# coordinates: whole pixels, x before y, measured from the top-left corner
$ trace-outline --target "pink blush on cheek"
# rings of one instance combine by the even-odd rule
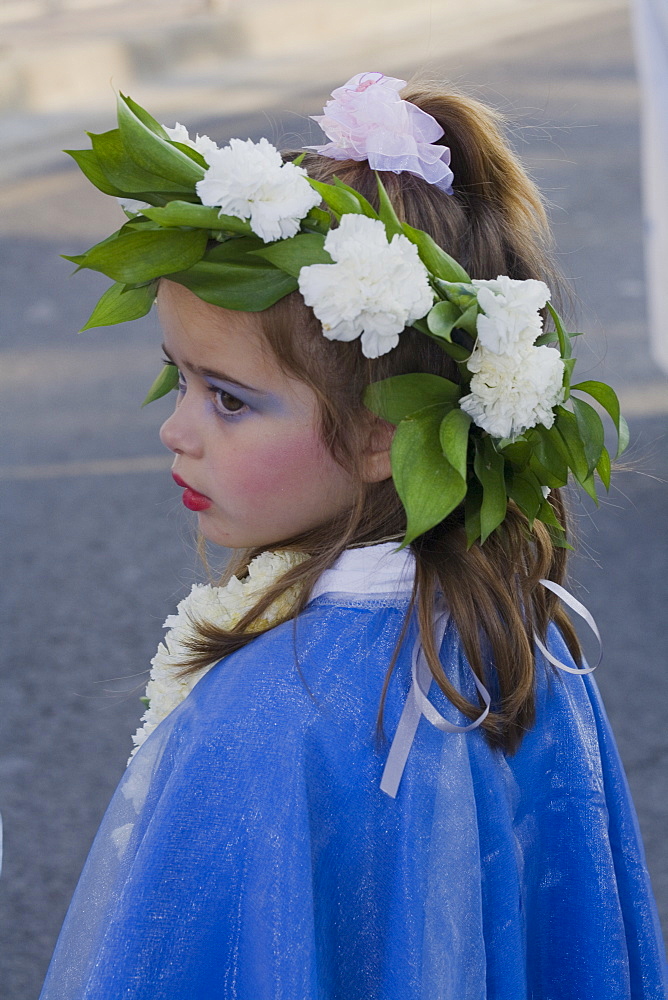
[[[296,489],[301,493],[308,484],[312,476],[317,476],[319,471],[326,474],[328,468],[333,461],[320,441],[311,435],[306,435],[286,441],[284,440],[253,449],[251,455],[245,458],[240,456],[240,474],[238,479],[240,490],[247,494],[249,501],[262,495],[279,494]]]

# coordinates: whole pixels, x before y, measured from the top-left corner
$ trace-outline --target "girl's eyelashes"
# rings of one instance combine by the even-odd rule
[[[176,369],[178,379],[177,384],[175,387],[180,394],[185,390],[185,381],[180,371],[171,359],[165,357],[161,358],[163,365]]]
[[[208,385],[208,389],[213,395],[217,404],[217,408],[222,415],[229,416],[236,415],[247,408],[247,404],[224,389],[213,385]]]
[[[248,409],[248,404],[225,389],[219,386],[206,382],[206,389],[213,396],[216,406],[217,412],[223,416],[235,416]],[[187,387],[186,379],[180,369],[170,359],[164,358],[162,360],[165,365],[176,368],[178,375],[177,391],[181,395],[185,394]]]

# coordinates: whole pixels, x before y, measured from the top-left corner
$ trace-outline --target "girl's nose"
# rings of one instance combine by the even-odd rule
[[[187,396],[183,396],[179,400],[173,412],[162,425],[160,431],[161,442],[170,450],[176,454],[183,454],[196,458],[202,456],[202,438],[197,426],[195,407],[187,400]]]

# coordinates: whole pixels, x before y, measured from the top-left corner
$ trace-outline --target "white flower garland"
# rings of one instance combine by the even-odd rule
[[[209,665],[183,676],[181,665],[190,652],[185,642],[194,635],[193,622],[203,620],[226,629],[233,628],[266,591],[291,569],[307,559],[305,554],[292,551],[268,551],[260,554],[248,565],[248,575],[241,580],[235,576],[223,587],[195,584],[187,597],[178,604],[176,614],[168,616],[163,626],[169,630],[151,662],[151,669],[145,696],[149,704],[141,720],[142,724],[132,738],[134,746],[131,757],[165,717],[185,699],[198,681],[214,664]],[[276,623],[290,614],[297,597],[297,587],[292,587],[279,597],[266,611],[254,627],[259,631]]]
[[[470,383],[470,393],[460,399],[460,406],[478,426],[497,439],[513,438],[539,423],[549,429],[553,425],[555,417],[554,407],[563,400],[563,363],[557,351],[546,346],[527,346],[511,354],[499,354],[477,345],[467,362],[467,367],[474,373]]]
[[[205,157],[209,166],[203,179],[196,183],[197,193],[203,205],[220,208],[222,214],[249,221],[252,231],[266,243],[291,237],[297,234],[301,222],[311,209],[319,204],[321,197],[309,184],[306,171],[292,162],[283,162],[280,152],[263,137],[258,143],[233,138],[228,146],[208,152]]]
[[[324,336],[331,340],[350,341],[361,336],[362,353],[369,358],[378,358],[398,345],[400,333],[414,321],[425,316],[433,304],[434,296],[429,284],[428,273],[420,259],[416,246],[401,234],[395,234],[389,242],[384,223],[359,214],[350,213],[342,215],[338,228],[329,230],[323,246],[336,263],[309,265],[301,268],[299,275],[299,289],[306,304],[311,307],[322,325]]]
[[[535,342],[542,332],[542,323],[539,311],[550,300],[550,291],[546,284],[535,279],[519,280],[499,275],[495,280],[473,280],[480,309],[476,324],[477,336],[475,347],[466,363],[473,376],[470,383],[470,393],[460,399],[459,405],[479,427],[497,439],[512,438],[539,424],[551,429],[555,419],[554,407],[564,399],[564,365],[559,353],[546,346],[535,346]]]
[[[477,290],[477,300],[481,311],[477,320],[478,344],[496,354],[512,355],[520,348],[532,345],[542,332],[542,322],[539,310],[543,308],[552,296],[545,282],[534,279],[520,280],[501,275],[492,280],[473,279],[472,284]]]

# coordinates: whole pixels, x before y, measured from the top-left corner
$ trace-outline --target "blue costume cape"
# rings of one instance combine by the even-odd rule
[[[445,735],[421,717],[396,799],[379,790],[388,748],[374,738],[382,683],[407,610],[406,588],[393,594],[366,579],[339,593],[336,572],[330,579],[295,622],[277,627],[210,669],[183,703],[162,722],[133,759],[106,813],[68,913],[42,994],[42,1000],[556,1000],[664,1000],[667,979],[661,938],[632,802],[609,726],[592,678],[560,672],[537,658],[537,722],[513,757],[491,750],[480,731]],[[385,732],[394,734],[409,689],[414,627],[402,647],[387,697]],[[440,651],[449,678],[473,700],[476,693],[457,633],[450,622]],[[548,646],[563,662],[572,663],[557,627],[551,626]],[[463,721],[438,691],[431,690],[433,704],[455,722]]]

